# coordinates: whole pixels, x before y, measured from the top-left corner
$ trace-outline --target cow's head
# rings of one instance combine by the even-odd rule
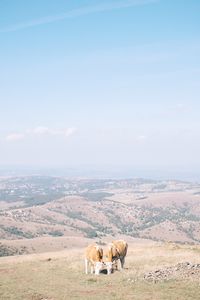
[[[113,262],[105,262],[106,267],[107,271],[107,273],[108,275],[112,273],[113,267]]]
[[[96,262],[95,265],[95,275],[99,275],[99,274],[103,267],[103,262]]]

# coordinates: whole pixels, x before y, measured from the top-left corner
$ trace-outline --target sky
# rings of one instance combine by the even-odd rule
[[[187,173],[195,179],[200,179],[200,20],[200,1],[196,0],[71,0],[36,0],[32,1],[22,0],[0,0],[0,168],[7,166],[72,167],[78,168],[89,166],[97,169],[106,168],[135,170],[134,176],[143,175],[148,170],[148,178],[155,169],[158,175],[187,177]]]

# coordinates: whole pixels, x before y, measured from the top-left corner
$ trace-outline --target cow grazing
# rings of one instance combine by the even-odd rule
[[[127,253],[128,245],[124,240],[116,240],[109,244],[107,250],[105,254],[105,262],[107,270],[107,274],[111,274],[112,270],[113,272],[113,268],[115,265],[117,270],[117,263],[119,259],[121,264],[121,269],[123,269],[125,261],[125,257]]]
[[[87,247],[85,253],[85,273],[88,274],[88,265],[90,265],[91,270],[91,274],[93,274],[95,270],[95,274],[95,275],[99,275],[101,268],[102,270],[103,264],[103,249],[99,246],[96,244],[92,244]]]

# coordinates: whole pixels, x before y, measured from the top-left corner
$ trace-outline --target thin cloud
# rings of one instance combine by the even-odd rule
[[[75,127],[71,127],[62,129],[54,129],[43,126],[38,126],[29,131],[31,134],[36,135],[43,135],[60,136],[68,137],[74,134],[77,130]]]
[[[50,135],[59,136],[57,135],[68,137],[74,134],[77,130],[75,127],[71,127],[63,129],[53,129],[46,127],[42,126],[38,126],[29,132],[35,135]]]
[[[13,142],[17,141],[22,140],[25,138],[25,135],[21,133],[13,133],[6,136],[6,141],[9,142]]]
[[[147,136],[143,135],[139,135],[137,138],[137,140],[141,141],[145,141],[147,138]]]
[[[68,137],[74,134],[77,130],[78,129],[71,127],[73,128],[67,128],[69,129],[65,130],[65,136]]]
[[[40,126],[39,126],[35,128],[32,130],[33,135],[34,134],[42,135],[45,134],[49,134],[50,133],[50,129],[48,127]],[[30,132],[31,134],[31,131]]]
[[[82,7],[78,9],[74,9],[65,13],[59,14],[52,16],[48,16],[38,19],[32,20],[28,22],[21,23],[12,25],[12,26],[0,29],[0,32],[11,32],[20,30],[28,28],[55,22],[60,21],[66,19],[76,18],[76,17],[97,13],[125,8],[137,6],[141,6],[150,4],[158,2],[160,0],[126,0],[122,1],[112,2],[101,4],[93,6],[88,6]]]
[[[136,138],[136,142],[140,144],[142,144],[146,143],[147,139],[147,136],[145,135],[138,135]]]
[[[77,128],[73,127],[66,128],[62,129],[53,129],[43,126],[37,126],[39,127],[34,127],[36,128],[26,130],[24,133],[13,133],[6,136],[5,140],[8,142],[10,142],[22,140],[30,136],[34,137],[45,136],[62,136],[65,138],[67,138],[73,135],[77,132]]]

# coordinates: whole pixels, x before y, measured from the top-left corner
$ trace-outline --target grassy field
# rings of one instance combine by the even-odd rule
[[[154,300],[175,299],[179,300],[200,299],[200,279],[191,279],[183,280],[180,278],[155,283],[149,282],[143,280],[143,274],[149,271],[187,261],[194,263],[200,263],[200,248],[193,246],[180,246],[172,244],[157,244],[135,244],[129,245],[129,249],[125,266],[126,268],[122,271],[117,271],[109,276],[105,274],[96,275],[85,275],[84,270],[83,255],[84,249],[67,250],[59,252],[23,256],[19,257],[6,257],[0,259],[0,299],[27,300],[48,300],[81,299],[86,300],[105,299],[135,299]]]

